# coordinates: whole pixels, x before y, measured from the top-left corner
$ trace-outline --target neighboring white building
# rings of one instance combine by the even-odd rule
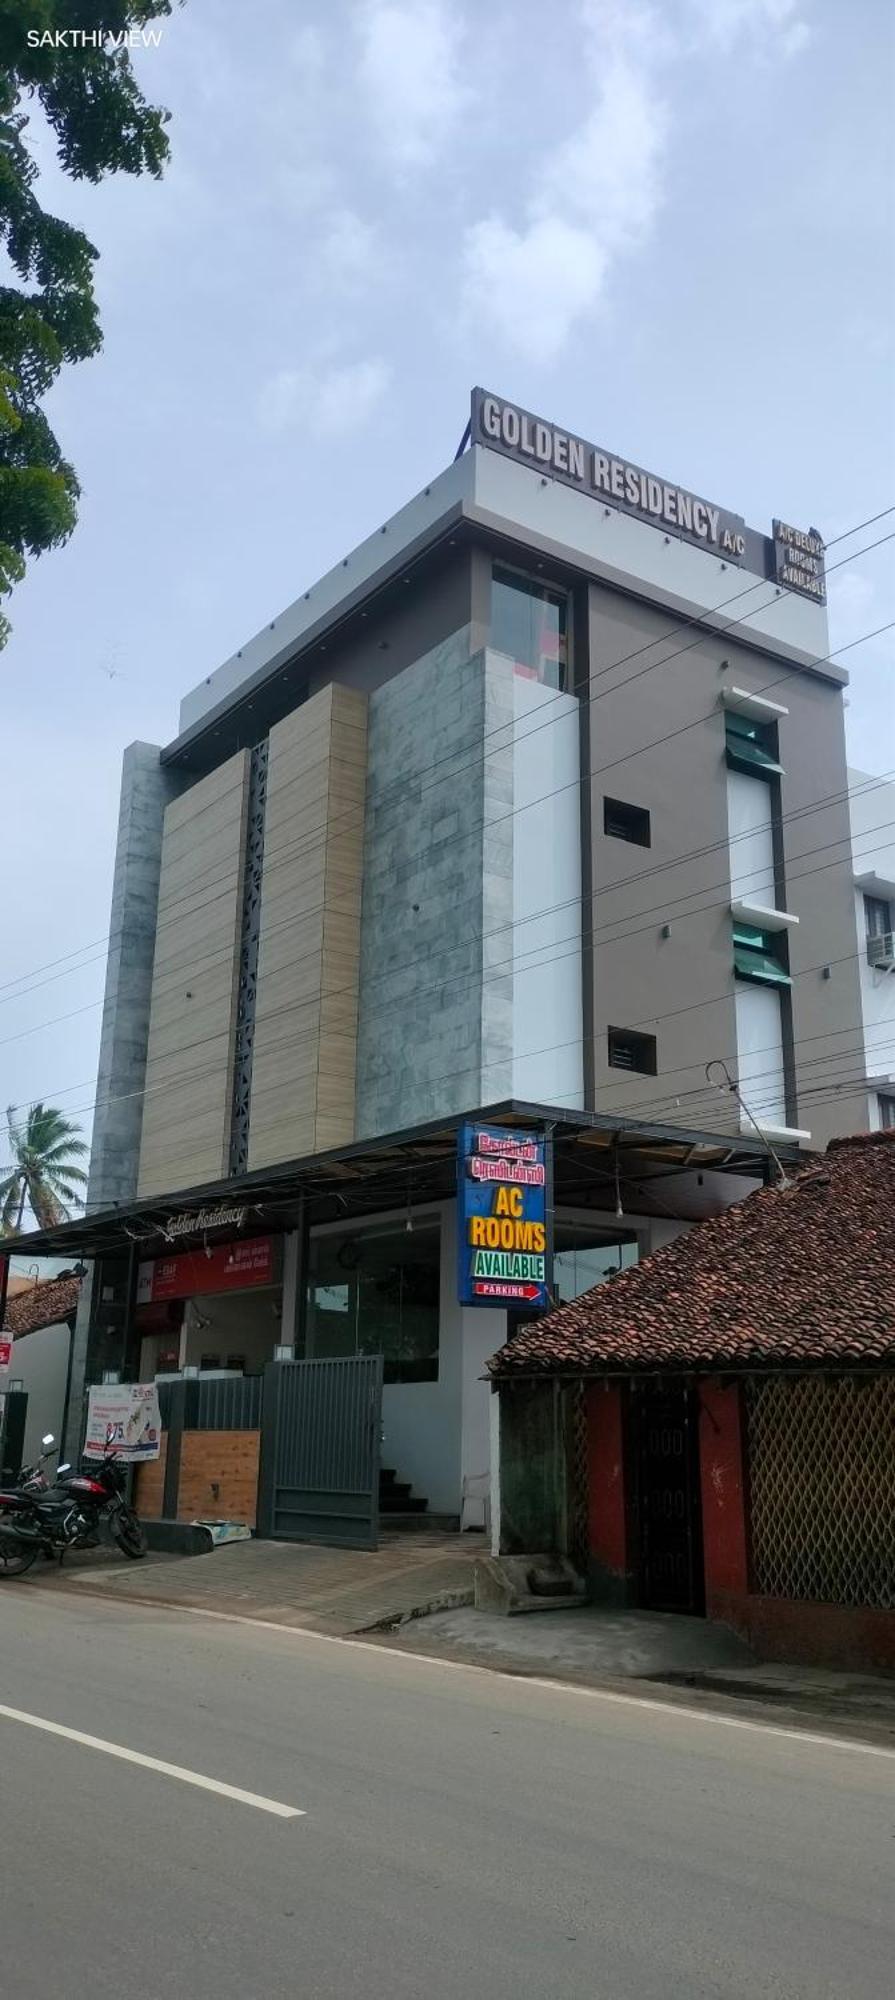
[[[850,810],[855,887],[855,908],[862,1010],[864,1075],[867,1081],[867,1128],[895,1127],[895,784],[855,769],[849,769]]]

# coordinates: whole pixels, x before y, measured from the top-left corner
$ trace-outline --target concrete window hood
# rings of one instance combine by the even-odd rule
[[[762,905],[747,898],[734,898],[730,906],[732,916],[737,921],[767,931],[780,932],[798,925],[799,917],[787,911]]]
[[[788,716],[789,711],[788,707],[735,685],[729,685],[722,689],[720,697],[722,705],[728,709],[755,719],[769,721],[775,718]]]
[[[810,1144],[812,1135],[809,1129],[790,1127],[785,1124],[764,1121],[759,1116],[756,1122],[763,1137],[775,1144],[795,1144],[806,1145]],[[740,1121],[741,1132],[755,1131],[755,1125],[743,1111]]]
[[[855,886],[866,895],[884,901],[895,901],[895,879],[881,875],[872,869],[855,875]]]

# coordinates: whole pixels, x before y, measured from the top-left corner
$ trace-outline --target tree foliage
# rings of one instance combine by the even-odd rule
[[[77,1162],[88,1151],[79,1129],[57,1108],[34,1103],[22,1121],[16,1119],[16,1106],[9,1107],[7,1114],[11,1162],[0,1184],[0,1238],[19,1235],[25,1208],[29,1206],[40,1228],[47,1229],[69,1219],[69,1204],[80,1204],[79,1188],[86,1184],[87,1174]]]
[[[0,243],[5,251],[0,286],[0,598],[22,577],[27,559],[65,542],[75,526],[79,488],[74,469],[66,460],[40,405],[64,364],[93,356],[102,344],[93,282],[97,251],[83,231],[45,211],[38,196],[38,168],[29,143],[29,123],[39,109],[53,134],[61,167],[74,179],[95,183],[114,172],[160,176],[168,156],[167,112],[146,102],[134,75],[125,35],[171,13],[172,0],[0,0]],[[87,45],[45,45],[48,37],[75,30],[88,35]],[[0,647],[8,635],[8,624],[0,611]],[[89,38],[101,31],[108,38],[95,48]]]

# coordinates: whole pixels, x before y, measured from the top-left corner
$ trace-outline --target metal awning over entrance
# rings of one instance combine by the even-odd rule
[[[457,1129],[467,1121],[543,1129],[553,1140],[553,1204],[615,1213],[620,1199],[631,1213],[678,1214],[672,1191],[675,1180],[707,1172],[766,1180],[774,1163],[769,1147],[756,1137],[721,1134],[513,1100],[507,1100],[385,1136],[189,1189],[134,1201],[15,1239],[10,1248],[17,1257],[95,1258],[139,1251],[155,1256],[167,1243],[200,1241],[210,1228],[253,1234],[289,1231],[303,1218],[306,1225],[375,1214],[391,1208],[450,1198],[456,1192]],[[775,1146],[776,1155],[785,1165],[804,1158],[796,1146]],[[242,1215],[211,1219],[217,1209],[243,1211]]]

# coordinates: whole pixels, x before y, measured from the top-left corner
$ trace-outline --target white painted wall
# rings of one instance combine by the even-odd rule
[[[752,900],[770,908],[776,907],[770,787],[765,782],[734,770],[727,770],[727,799],[732,897]]]
[[[777,990],[751,981],[737,980],[735,993],[738,1079],[744,1100],[759,1125],[786,1126],[785,1079],[780,995]]]
[[[880,880],[879,895],[888,894],[895,906],[895,784],[884,782],[863,771],[849,769],[848,778],[854,876],[876,875]],[[855,889],[855,933],[861,991],[865,1073],[869,1079],[892,1082],[887,1094],[895,1094],[895,976],[875,971],[867,962],[863,890]],[[868,1118],[870,1129],[879,1129],[880,1120],[876,1089],[868,1093]]]
[[[513,676],[513,1096],[519,1100],[583,1108],[583,1038],[581,940],[581,856],[579,810],[579,702],[575,698],[518,675]]]

